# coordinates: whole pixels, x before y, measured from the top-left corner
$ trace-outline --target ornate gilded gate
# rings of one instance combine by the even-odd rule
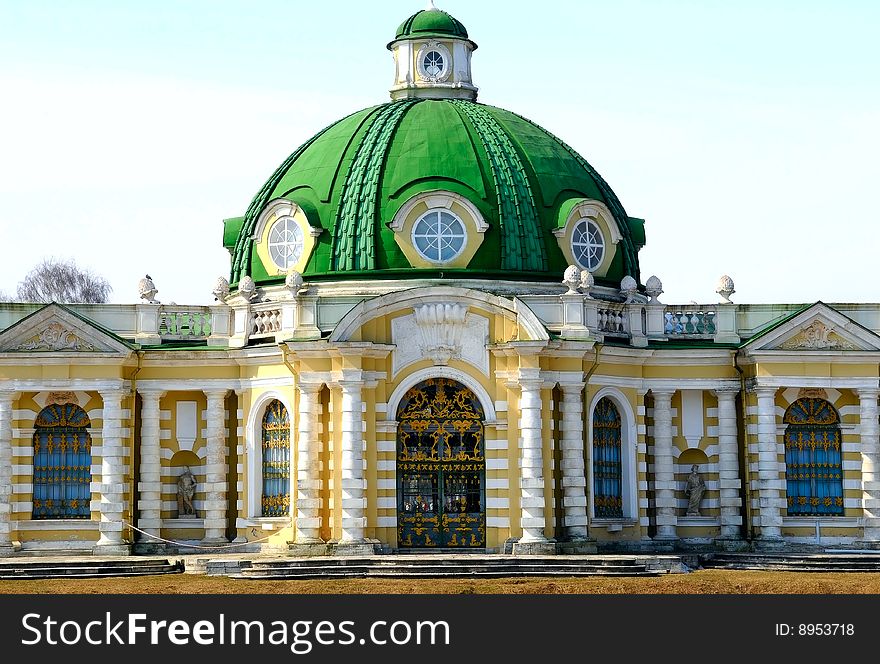
[[[462,548],[485,548],[485,464],[482,408],[474,394],[466,387],[450,379],[436,378],[419,383],[406,393],[398,409],[397,462],[398,510],[398,547],[403,548],[447,547]]]

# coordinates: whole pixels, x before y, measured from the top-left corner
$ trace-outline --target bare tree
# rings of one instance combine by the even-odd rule
[[[106,303],[113,288],[105,279],[87,270],[80,269],[73,260],[67,261],[54,258],[45,259],[31,270],[17,286],[17,299],[23,302],[57,303]]]

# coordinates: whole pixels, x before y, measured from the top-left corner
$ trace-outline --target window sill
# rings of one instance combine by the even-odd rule
[[[861,527],[863,523],[862,517],[833,516],[817,516],[813,517],[803,516],[782,516],[783,526],[796,527],[808,527],[815,528],[817,521],[820,527]]]
[[[33,520],[11,521],[9,526],[21,531],[42,531],[65,530],[91,530],[98,531],[100,522],[87,519],[41,519],[39,520]]]
[[[630,518],[610,519],[604,518],[602,519],[594,519],[589,522],[589,527],[605,528],[608,532],[618,532],[626,528],[634,527],[638,526],[638,519]]]
[[[236,527],[240,528],[249,527],[257,527],[265,530],[269,530],[291,526],[293,522],[293,515],[279,517],[259,517],[239,518],[236,522]]]

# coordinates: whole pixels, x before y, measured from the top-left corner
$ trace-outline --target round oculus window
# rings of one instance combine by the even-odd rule
[[[592,221],[588,219],[581,219],[576,224],[573,231],[571,243],[572,252],[575,260],[581,267],[590,271],[596,270],[602,262],[605,248],[602,234],[598,226]]]
[[[304,247],[304,239],[303,232],[298,223],[292,217],[287,216],[279,218],[272,227],[269,234],[268,243],[270,257],[279,269],[286,271],[296,264],[301,258]]]
[[[425,214],[415,223],[412,233],[413,244],[420,255],[429,261],[436,263],[446,263],[453,260],[461,254],[466,244],[466,231],[462,221],[447,210],[432,210]]]
[[[445,70],[445,59],[442,53],[436,50],[426,52],[423,58],[422,63],[423,68],[428,77],[432,79],[437,79],[441,77]]]

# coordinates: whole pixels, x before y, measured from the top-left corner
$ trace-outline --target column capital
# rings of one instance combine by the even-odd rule
[[[121,400],[130,393],[126,390],[119,388],[114,388],[112,389],[108,389],[100,390],[99,393],[103,401],[106,402],[110,400],[117,399]]]
[[[324,383],[297,383],[296,387],[301,393],[311,395],[317,394],[323,389]]]
[[[212,388],[202,390],[205,395],[208,399],[225,399],[225,398],[229,392],[229,388]]]
[[[669,388],[655,388],[651,387],[650,391],[653,397],[667,398],[671,399],[677,390]]]
[[[558,382],[559,387],[562,392],[564,397],[578,397],[583,390],[586,384],[583,382]]]
[[[139,387],[137,389],[137,393],[144,397],[156,398],[160,399],[167,394],[167,390],[161,389],[162,388],[148,387],[143,388]]]
[[[876,401],[880,395],[880,387],[872,387],[868,388],[858,388],[855,390],[858,395],[860,399],[865,400],[872,399]]]
[[[741,391],[739,386],[727,386],[728,385],[711,389],[711,393],[719,399],[729,398],[732,399],[736,397]]]
[[[775,397],[776,394],[779,388],[775,387],[758,385],[753,385],[749,387],[748,386],[747,391],[756,395],[760,398],[761,397]]]
[[[7,401],[11,403],[19,398],[21,394],[19,391],[4,388],[0,388],[0,402]]]

